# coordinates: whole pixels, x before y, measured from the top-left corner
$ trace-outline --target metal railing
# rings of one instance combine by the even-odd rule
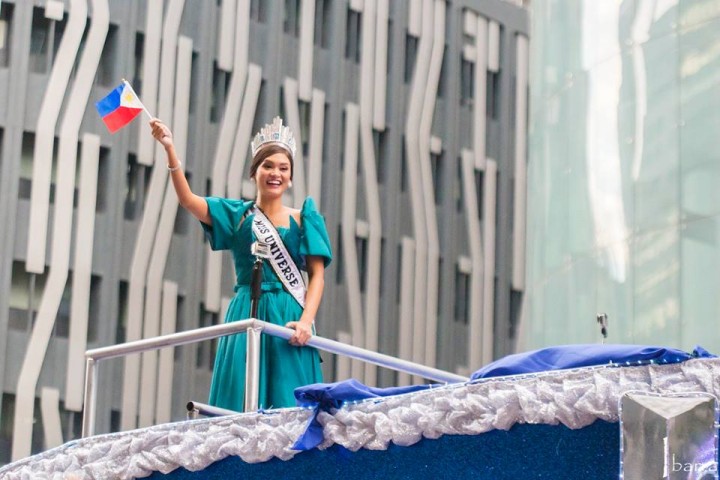
[[[214,416],[224,416],[238,414],[239,412],[218,407],[195,401],[190,401],[186,404],[187,414],[187,418],[188,420],[197,418],[199,415],[216,417]]]
[[[94,435],[96,410],[98,375],[97,367],[100,361],[163,348],[177,346],[244,332],[247,332],[247,349],[245,395],[245,411],[257,411],[258,403],[260,338],[262,333],[288,340],[294,334],[294,330],[252,318],[243,320],[114,345],[86,351],[86,368],[83,423],[82,432],[83,437]],[[329,353],[342,355],[380,366],[444,383],[466,382],[469,378],[459,375],[346,344],[318,336],[312,336],[307,345]]]

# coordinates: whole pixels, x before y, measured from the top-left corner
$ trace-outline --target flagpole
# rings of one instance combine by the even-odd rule
[[[151,121],[154,118],[147,109],[144,104],[140,99],[136,92],[135,92],[133,88],[127,80],[123,78],[122,81],[132,92],[133,94],[138,100],[142,106],[144,111]]]

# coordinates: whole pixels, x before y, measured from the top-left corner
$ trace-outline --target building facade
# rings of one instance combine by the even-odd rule
[[[674,0],[666,1],[579,2],[533,1],[532,102],[528,187],[528,268],[526,305],[519,344],[527,349],[561,343],[595,343],[601,340],[596,314],[608,315],[608,342],[662,345],[691,350],[697,343],[716,354],[720,349],[720,335],[712,326],[719,314],[717,269],[720,261],[718,182],[720,175],[720,150],[716,146],[720,119],[720,3],[710,0]]]
[[[0,464],[76,438],[80,433],[85,350],[219,323],[232,294],[233,274],[229,255],[210,252],[198,224],[178,207],[161,152],[151,139],[146,115],[113,136],[105,128],[92,105],[125,78],[132,84],[150,113],[171,125],[187,177],[196,194],[253,198],[253,187],[248,178],[250,136],[279,113],[293,129],[300,145],[289,203],[296,205],[312,194],[325,217],[336,257],[326,273],[326,290],[317,323],[319,335],[444,369],[468,373],[491,359],[510,352],[524,289],[525,148],[528,69],[528,11],[507,1],[271,0],[3,0],[0,4],[0,234]],[[214,355],[213,341],[104,362],[100,367],[97,431],[106,432],[181,419],[186,401],[206,399]],[[323,367],[327,382],[352,377],[372,386],[402,385],[418,379],[327,355]]]

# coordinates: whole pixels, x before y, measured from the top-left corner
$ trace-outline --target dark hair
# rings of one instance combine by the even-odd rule
[[[250,169],[250,178],[254,177],[259,167],[266,158],[277,153],[284,153],[290,162],[290,172],[291,170],[290,178],[293,179],[294,167],[294,162],[291,154],[282,146],[276,144],[274,145],[269,145],[263,148],[258,152],[256,154],[252,161]]]

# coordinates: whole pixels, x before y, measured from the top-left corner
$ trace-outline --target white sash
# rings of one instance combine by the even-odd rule
[[[270,256],[268,260],[275,273],[285,288],[304,309],[305,302],[306,288],[304,279],[295,263],[286,248],[277,230],[260,209],[254,206],[253,211],[254,216],[252,225],[253,231],[257,240],[269,246],[270,250]]]

